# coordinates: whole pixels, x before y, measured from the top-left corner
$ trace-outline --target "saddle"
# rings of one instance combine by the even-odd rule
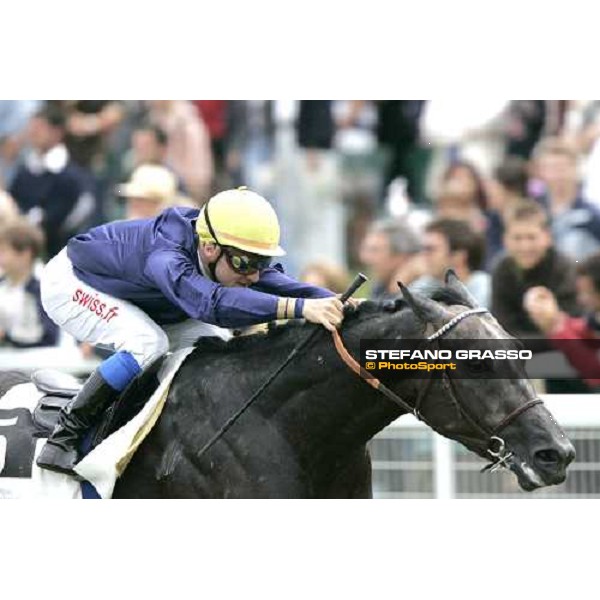
[[[34,372],[31,376],[31,380],[39,391],[45,394],[40,400],[33,413],[33,419],[36,437],[45,437],[51,433],[57,422],[60,410],[68,405],[82,387],[83,383],[74,377],[51,369],[43,369]]]
[[[49,437],[58,421],[60,410],[68,406],[82,387],[83,382],[73,376],[50,369],[43,369],[34,372],[31,376],[31,380],[39,391],[44,393],[33,412],[34,437]],[[113,404],[106,409],[99,419],[96,427],[92,434],[90,450],[100,444],[103,440],[130,420],[144,405],[159,385],[158,372],[165,358],[160,358],[130,383]]]

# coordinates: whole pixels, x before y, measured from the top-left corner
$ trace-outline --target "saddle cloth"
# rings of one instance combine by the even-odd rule
[[[111,498],[117,478],[122,474],[133,455],[159,418],[166,400],[171,382],[185,359],[192,352],[193,348],[185,348],[169,355],[163,364],[158,376],[160,384],[148,401],[136,416],[104,440],[78,463],[75,470],[79,475],[92,484],[102,499]],[[17,477],[3,476],[6,453],[6,437],[2,435],[2,420],[0,420],[0,498],[82,498],[81,484],[72,477],[38,468],[35,461],[46,440],[42,438],[36,439],[31,468],[31,477]],[[15,386],[0,399],[0,410],[18,409],[26,409],[33,412],[44,393],[38,390],[32,382]]]

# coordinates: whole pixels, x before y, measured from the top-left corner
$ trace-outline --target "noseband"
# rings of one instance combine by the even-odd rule
[[[537,397],[518,407],[508,415],[497,425],[491,429],[480,424],[476,420],[459,400],[449,375],[443,370],[442,375],[442,382],[452,402],[464,418],[477,430],[483,434],[484,442],[461,435],[461,439],[472,442],[479,446],[483,446],[485,451],[491,458],[491,462],[482,469],[493,471],[503,467],[508,467],[507,461],[514,455],[506,449],[505,441],[498,435],[519,416],[534,406],[543,403],[542,399]],[[346,349],[339,333],[336,329],[333,333],[335,347],[343,361],[357,374],[375,389],[383,393],[386,397],[406,411],[412,413],[417,419],[426,423],[420,410],[423,401],[427,395],[433,381],[433,377],[429,377],[425,386],[419,393],[413,408],[394,392],[362,368]],[[490,313],[487,309],[480,307],[461,312],[425,339],[430,342],[434,342],[439,339],[465,319],[475,314]]]

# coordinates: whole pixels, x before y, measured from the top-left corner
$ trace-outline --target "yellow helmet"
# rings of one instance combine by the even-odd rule
[[[201,241],[206,242],[214,242],[224,246],[230,246],[256,254],[266,256],[283,256],[286,252],[279,246],[280,236],[280,227],[276,213],[268,201],[256,193],[248,190],[245,186],[221,192],[212,197],[202,209],[196,223],[196,229]],[[205,218],[208,211],[208,224]]]

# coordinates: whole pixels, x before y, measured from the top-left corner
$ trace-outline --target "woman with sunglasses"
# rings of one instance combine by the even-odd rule
[[[209,335],[231,336],[230,328],[240,328],[279,319],[304,318],[331,330],[340,325],[343,315],[341,302],[331,291],[299,282],[285,275],[280,265],[271,265],[273,258],[286,254],[279,245],[280,231],[277,215],[267,200],[245,188],[221,192],[209,200],[202,209],[177,207],[165,209],[157,218],[109,223],[70,238],[66,248],[48,263],[41,278],[42,303],[50,318],[77,339],[94,345],[112,347],[116,351],[94,371],[71,404],[61,414],[57,426],[37,459],[38,467],[70,474],[79,459],[80,442],[97,418],[131,381],[153,362],[170,350],[192,345],[198,337]]]

